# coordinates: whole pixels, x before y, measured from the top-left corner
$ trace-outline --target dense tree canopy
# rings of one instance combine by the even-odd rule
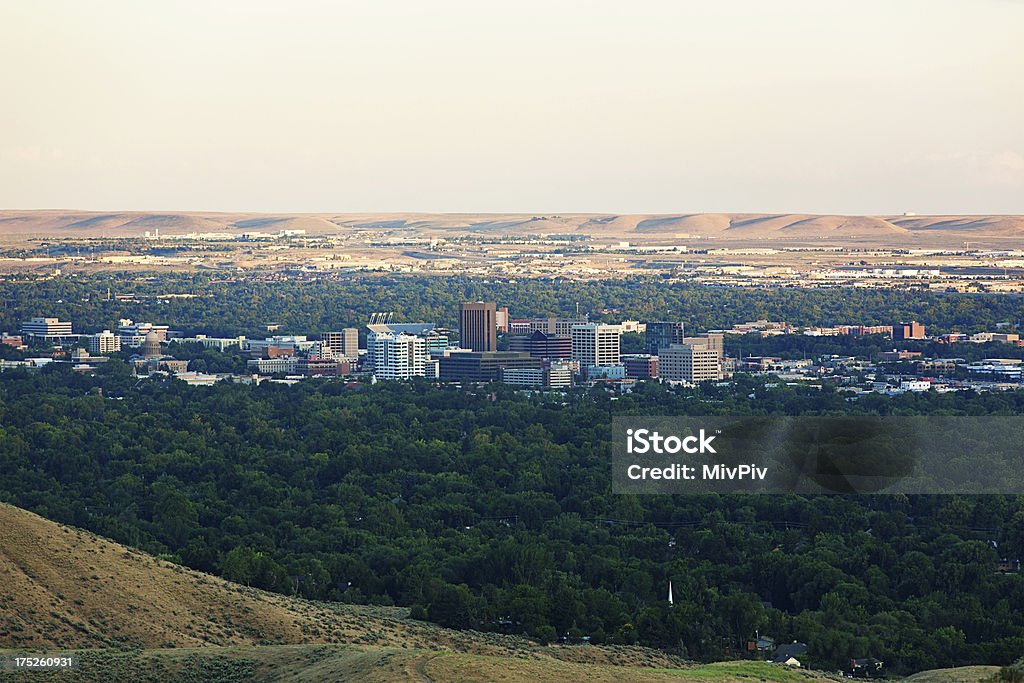
[[[809,643],[811,664],[835,668],[851,657],[874,656],[899,672],[974,662],[1007,663],[1024,651],[1024,575],[995,573],[998,556],[1024,556],[1024,499],[1019,497],[869,496],[623,496],[610,493],[609,424],[612,414],[921,413],[1021,413],[1023,393],[877,396],[852,404],[828,388],[816,391],[740,377],[735,385],[681,391],[644,383],[631,395],[615,397],[599,389],[552,396],[523,395],[497,385],[474,391],[415,383],[352,387],[326,380],[284,385],[189,387],[178,381],[138,380],[116,359],[91,378],[57,368],[33,374],[13,370],[0,376],[0,498],[242,583],[316,599],[407,605],[415,614],[449,626],[525,633],[544,641],[563,638],[664,647],[698,658],[734,657],[755,632]],[[676,605],[667,605],[667,582],[673,581]]]
[[[372,311],[394,311],[397,320],[434,322],[456,328],[459,302],[486,299],[509,307],[514,317],[575,314],[576,306],[594,319],[682,320],[693,331],[731,327],[735,323],[762,318],[787,321],[795,325],[888,324],[914,318],[927,324],[930,332],[992,330],[996,323],[1009,322],[1014,330],[1024,324],[1024,308],[1020,296],[870,289],[768,289],[712,288],[654,278],[599,282],[521,280],[504,282],[465,278],[430,278],[409,276],[355,277],[332,280],[262,282],[250,280],[216,280],[209,274],[136,277],[101,275],[44,279],[34,282],[0,282],[0,331],[15,331],[22,320],[43,314],[73,320],[77,331],[90,332],[116,325],[120,317],[164,323],[192,334],[263,336],[265,324],[276,321],[287,334],[313,334],[345,326],[363,326]],[[118,295],[135,295],[135,300],[119,300]],[[115,296],[106,301],[108,287]]]

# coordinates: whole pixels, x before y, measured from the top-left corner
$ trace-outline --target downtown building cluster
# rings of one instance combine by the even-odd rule
[[[1015,358],[927,358],[912,346],[878,352],[873,359],[833,356],[820,359],[789,360],[766,356],[725,357],[724,340],[730,335],[881,336],[900,342],[1023,344],[1017,334],[1002,330],[964,334],[957,332],[928,336],[924,324],[914,321],[880,325],[839,325],[832,327],[803,327],[767,320],[738,323],[731,328],[687,335],[682,322],[625,320],[613,325],[589,320],[587,316],[515,318],[494,303],[477,301],[460,304],[456,331],[428,322],[395,322],[393,313],[374,313],[362,329],[351,327],[322,333],[317,337],[275,334],[264,338],[187,336],[164,325],[120,319],[115,329],[76,335],[69,321],[38,316],[22,322],[19,335],[0,334],[0,344],[22,351],[49,346],[51,356],[0,361],[0,370],[21,367],[39,367],[50,362],[70,362],[76,371],[90,372],[116,353],[122,356],[138,375],[169,374],[192,384],[211,384],[220,380],[293,383],[309,377],[346,377],[358,381],[399,381],[423,378],[437,382],[468,383],[501,382],[521,388],[553,390],[594,383],[626,391],[637,380],[651,380],[688,385],[722,380],[734,371],[774,375],[789,382],[819,382],[826,377],[862,391],[884,393],[934,390],[1004,390],[1024,384],[1024,363]],[[248,357],[234,374],[195,372],[188,361],[175,358],[176,344],[196,344],[212,350]],[[623,353],[623,334],[634,334],[628,347],[643,352]],[[890,372],[890,383],[875,380],[873,373]],[[267,332],[277,332],[278,324],[267,324]]]
[[[450,333],[429,323],[392,323],[384,316],[375,316],[367,327],[367,352],[363,368],[378,379],[406,379],[424,377],[450,382],[482,382],[499,381],[516,386],[546,389],[566,388],[578,383],[631,382],[640,379],[661,379],[666,381],[688,383],[719,380],[724,374],[722,335],[682,336],[682,323],[652,323],[657,330],[659,325],[672,325],[680,334],[655,345],[644,355],[625,355],[620,352],[623,332],[642,332],[645,324],[635,321],[613,324],[591,322],[586,317],[511,319],[506,309],[499,309],[494,302],[467,302],[460,305],[458,343],[450,343]],[[658,354],[667,354],[667,372],[659,370]]]

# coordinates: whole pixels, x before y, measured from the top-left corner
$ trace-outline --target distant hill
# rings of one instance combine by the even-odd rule
[[[861,216],[784,214],[697,213],[664,215],[648,214],[570,214],[548,215],[503,214],[427,214],[405,213],[365,214],[275,214],[188,212],[94,212],[50,210],[26,211],[0,211],[0,237],[33,236],[66,236],[99,237],[134,236],[159,230],[163,235],[196,232],[276,232],[282,230],[305,230],[310,234],[342,233],[353,230],[399,230],[422,235],[459,234],[586,234],[604,238],[631,240],[710,238],[736,240],[781,240],[808,239],[905,241],[919,243],[940,238],[972,239],[987,238],[1000,239],[1024,236],[1024,216]]]

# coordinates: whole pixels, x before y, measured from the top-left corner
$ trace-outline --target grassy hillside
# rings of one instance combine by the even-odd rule
[[[631,647],[543,647],[523,638],[441,628],[408,618],[406,610],[311,602],[272,594],[235,584],[158,559],[81,530],[61,525],[10,505],[0,504],[0,648],[35,649],[71,648],[184,648],[211,645],[351,644],[365,646],[454,651],[483,655],[669,668],[684,665],[683,661],[655,650]]]
[[[80,666],[72,671],[2,673],[4,680],[117,681],[237,681],[260,680],[301,681],[349,680],[384,681],[441,681],[460,680],[636,682],[681,680],[698,682],[752,679],[788,683],[826,678],[821,675],[758,662],[739,662],[697,666],[657,651],[637,647],[541,646],[522,638],[446,629],[409,619],[404,610],[315,603],[269,594],[174,565],[81,530],[61,525],[15,507],[0,503],[0,658],[14,654],[76,652]]]
[[[298,683],[318,683],[322,681],[355,680],[372,682],[397,681],[518,681],[568,683],[585,680],[591,683],[645,683],[649,682],[714,683],[730,681],[765,681],[775,683],[807,683],[832,679],[820,674],[759,662],[732,662],[667,670],[569,662],[543,657],[532,659],[498,657],[463,653],[337,645],[288,645],[282,646],[164,649],[133,651],[102,650],[79,653],[80,663],[76,670],[51,672],[23,672],[3,680],[22,681],[59,681],[73,683],[106,683],[110,681],[202,681],[206,683],[274,680]]]
[[[990,678],[999,671],[1000,667],[992,666],[969,666],[945,669],[939,669],[917,673],[905,679],[909,683],[980,683]]]

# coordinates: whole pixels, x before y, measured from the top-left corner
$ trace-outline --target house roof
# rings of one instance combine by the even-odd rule
[[[778,662],[783,662],[791,657],[795,657],[806,653],[808,648],[805,643],[795,642],[778,646],[775,652],[775,657],[773,661]]]

